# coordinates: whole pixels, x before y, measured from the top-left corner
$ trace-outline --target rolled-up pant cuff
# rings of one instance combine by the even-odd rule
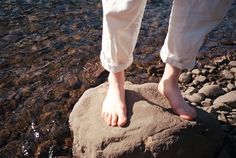
[[[103,67],[105,69],[110,72],[113,72],[114,73],[122,71],[126,69],[132,64],[133,60],[133,58],[130,58],[129,61],[128,59],[126,63],[116,65],[112,64],[110,64],[108,59],[106,59],[106,58],[103,54],[102,52],[100,55],[101,64]]]
[[[167,55],[171,53],[167,52],[169,51],[167,50],[162,49],[160,55],[161,58],[163,62],[169,64],[182,70],[183,69],[193,69],[195,65],[195,59],[183,62],[177,60],[172,57],[170,57]]]

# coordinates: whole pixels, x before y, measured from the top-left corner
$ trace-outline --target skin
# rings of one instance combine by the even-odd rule
[[[123,126],[126,124],[127,120],[126,111],[127,111],[125,101],[125,91],[124,86],[125,78],[124,71],[114,73],[110,72],[108,79],[109,85],[108,91],[103,103],[102,110],[102,117],[107,125],[112,126]],[[183,119],[190,120],[191,120],[195,119],[197,115],[196,112],[195,108],[192,107],[187,104],[183,98],[179,89],[178,82],[178,80],[181,70],[169,64],[166,64],[164,73],[160,82],[158,86],[158,89],[161,94],[165,95],[168,100],[170,103],[172,110]]]

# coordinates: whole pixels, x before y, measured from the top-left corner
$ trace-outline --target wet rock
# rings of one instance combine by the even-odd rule
[[[179,77],[179,82],[184,83],[190,83],[192,81],[192,77],[191,74],[186,73],[182,73]]]
[[[69,120],[71,129],[74,135],[73,150],[74,157],[127,157],[132,158],[155,157],[161,158],[172,157],[179,158],[188,157],[195,158],[212,156],[213,152],[222,144],[224,136],[222,129],[218,122],[207,113],[199,109],[197,122],[193,122],[181,120],[179,117],[170,113],[165,109],[169,106],[167,101],[163,96],[158,93],[157,88],[158,85],[154,83],[149,83],[141,85],[134,85],[126,82],[126,95],[128,122],[126,126],[122,128],[118,127],[111,127],[106,125],[100,116],[102,102],[106,94],[108,84],[106,83],[97,87],[87,90],[75,105]],[[192,151],[197,151],[193,156]],[[198,141],[192,141],[193,139]]]
[[[215,98],[219,96],[224,94],[225,93],[224,91],[220,86],[216,85],[204,85],[199,91],[199,93],[203,93],[206,97],[211,98]]]
[[[216,101],[212,102],[214,103],[212,104],[219,105],[225,104],[233,108],[236,108],[236,91],[233,91],[229,92],[221,96],[220,96],[214,100]]]
[[[82,83],[77,77],[77,76],[71,74],[67,74],[64,78],[65,82],[70,88],[75,89],[79,89],[81,87]]]
[[[221,72],[221,76],[225,79],[234,79],[234,75],[229,71],[228,70],[224,70]]]

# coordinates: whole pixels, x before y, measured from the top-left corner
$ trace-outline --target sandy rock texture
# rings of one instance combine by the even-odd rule
[[[135,84],[131,84],[130,82],[126,82],[126,99],[128,110],[128,122],[126,127],[112,127],[105,125],[100,115],[101,113],[101,106],[107,90],[108,84],[106,83],[86,91],[75,105],[69,119],[70,127],[73,132],[74,137],[73,146],[73,155],[77,157],[84,158],[90,157],[93,158],[104,158],[150,158],[154,157],[163,158],[168,158],[172,157],[179,158],[187,157],[196,158],[208,158],[215,157],[223,142],[224,137],[224,133],[219,123],[209,114],[198,108],[198,118],[194,121],[188,121],[182,120],[177,116],[171,112],[168,102],[157,90],[157,83]]]

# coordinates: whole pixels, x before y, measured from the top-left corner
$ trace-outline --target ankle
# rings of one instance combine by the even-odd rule
[[[164,81],[167,82],[172,85],[178,85],[178,82],[181,70],[180,69],[169,64],[166,64],[165,68],[164,73],[161,80],[164,82]]]
[[[121,72],[115,72],[117,73],[110,72],[108,78],[109,85],[110,84],[122,86],[124,85],[125,78],[124,71],[119,71]]]

